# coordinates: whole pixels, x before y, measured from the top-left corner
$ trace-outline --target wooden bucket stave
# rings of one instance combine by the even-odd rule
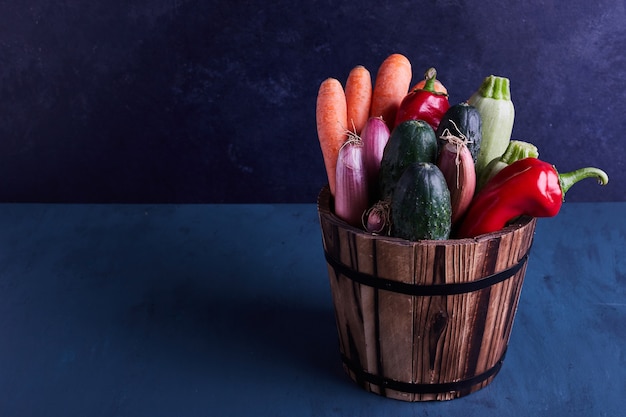
[[[501,367],[506,351],[526,269],[526,263],[534,234],[537,219],[525,218],[499,232],[473,239],[410,242],[401,239],[371,235],[345,223],[332,214],[332,198],[326,186],[318,197],[318,210],[338,333],[340,351],[344,368],[352,380],[368,391],[384,396],[406,401],[450,400],[477,391],[490,383]]]

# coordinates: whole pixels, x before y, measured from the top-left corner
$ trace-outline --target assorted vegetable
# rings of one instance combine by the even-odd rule
[[[511,100],[510,87],[510,81],[506,78],[492,75],[485,78],[479,89],[468,99],[468,103],[476,108],[481,115],[482,125],[482,141],[476,164],[476,170],[479,177],[487,165],[495,158],[499,157],[506,149],[511,138],[515,115],[514,105]]]
[[[471,154],[475,165],[479,153],[482,141],[482,121],[481,116],[477,109],[466,102],[461,102],[450,107],[444,115],[437,129],[436,135],[438,139],[439,150],[447,143],[446,137],[451,134],[459,137],[463,139]]]
[[[390,202],[388,201],[381,200],[376,202],[373,206],[367,209],[364,214],[363,226],[366,231],[375,234],[386,234],[389,232],[390,220]]]
[[[318,92],[316,107],[316,120],[317,132],[326,170],[331,194],[335,195],[336,167],[339,150],[348,138],[346,133],[347,123],[347,106],[345,93],[341,82],[333,78],[328,78],[321,83]]]
[[[431,240],[439,240],[448,239],[451,231],[451,211],[450,194],[443,174],[434,164],[427,162],[417,162],[409,165],[403,173],[396,186],[391,201],[392,226],[394,236],[413,241],[426,239]]]
[[[366,123],[369,117],[370,108],[371,104],[372,88],[371,74],[363,65],[358,65],[351,70],[347,79],[345,89],[347,112],[347,128],[356,133],[360,134]]]
[[[501,230],[511,220],[522,215],[527,215],[535,217],[552,217],[558,213],[564,200],[565,194],[574,183],[586,178],[596,178],[601,185],[605,185],[608,181],[608,176],[602,170],[595,168],[584,168],[563,174],[559,174],[553,165],[535,158],[524,158],[505,167],[492,178],[487,184],[476,196],[471,205],[458,233],[458,237],[472,237]]]
[[[362,141],[358,137],[353,137],[342,146],[339,151],[336,169],[335,212],[337,216],[351,225],[356,226],[360,226],[363,212],[369,207],[368,187],[366,179],[366,172],[363,159],[364,149]]]
[[[393,193],[396,185],[406,168],[415,162],[429,162],[434,163],[436,159],[437,149],[437,141],[434,130],[426,122],[419,120],[408,120],[398,125],[392,132],[383,154],[381,162],[379,178],[380,194],[380,199],[389,199]]]
[[[466,101],[450,105],[447,88],[436,78],[438,72],[432,67],[410,90],[412,71],[410,61],[402,54],[392,54],[381,63],[373,84],[369,71],[362,65],[355,66],[347,77],[345,89],[337,78],[328,78],[320,84],[316,106],[316,122],[318,135],[336,215],[350,225],[374,234],[383,234],[409,240],[431,240],[470,238],[500,230],[519,216],[552,217],[559,212],[565,194],[572,185],[585,178],[596,178],[601,186],[608,183],[607,173],[591,166],[560,175],[553,165],[539,159],[538,147],[528,142],[511,139],[515,114],[511,99],[509,79],[492,75],[485,78],[476,92]]]
[[[369,192],[370,200],[377,200],[379,195],[378,185],[378,181],[383,153],[390,136],[390,132],[384,121],[379,117],[370,117],[367,121],[363,129],[361,136],[364,146],[364,155],[363,155]]]
[[[442,93],[447,95],[448,93],[447,88],[442,84],[440,80],[436,79],[435,79],[433,88],[437,92]],[[427,71],[423,79],[421,80],[411,88],[411,91],[420,89],[424,89],[425,85],[428,80],[428,71]]]
[[[373,89],[370,111],[370,117],[381,117],[387,124],[390,130],[393,129],[397,111],[403,99],[408,92],[412,77],[412,69],[410,61],[403,54],[392,54],[382,62],[377,73]]]
[[[476,186],[476,180],[475,167],[472,155],[465,142],[459,138],[452,136],[450,141],[443,147],[439,154],[437,164],[445,179],[450,193],[451,211],[451,221],[454,226],[465,213],[473,198]]]
[[[498,158],[492,160],[481,173],[480,177],[478,179],[476,189],[479,190],[496,174],[504,167],[520,159],[529,157],[538,158],[539,155],[537,147],[531,143],[517,140],[511,140],[504,153]]]
[[[435,130],[438,128],[440,121],[450,106],[447,93],[436,91],[435,87],[436,75],[437,73],[435,68],[431,68],[426,72],[424,85],[422,88],[414,89],[407,94],[403,99],[397,112],[394,125],[396,126],[405,121],[410,120],[422,120],[426,122]]]

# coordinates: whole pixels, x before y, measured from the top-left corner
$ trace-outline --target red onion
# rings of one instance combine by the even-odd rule
[[[364,143],[354,134],[339,150],[336,172],[335,205],[335,214],[340,218],[352,226],[359,227],[362,225],[362,217],[369,204],[368,190],[368,186],[363,158],[364,154]]]
[[[439,155],[437,163],[445,178],[450,192],[452,215],[452,224],[456,222],[464,215],[470,204],[475,193],[476,181],[475,165],[470,151],[465,142],[461,139],[448,136],[448,142],[442,148]]]
[[[367,121],[361,133],[361,139],[364,145],[364,163],[368,182],[370,189],[370,198],[375,200],[378,188],[378,179],[383,152],[390,136],[390,132],[385,122],[379,117],[370,117]]]
[[[390,203],[387,201],[381,200],[377,202],[364,213],[363,218],[363,226],[366,231],[373,234],[388,234],[390,230]]]

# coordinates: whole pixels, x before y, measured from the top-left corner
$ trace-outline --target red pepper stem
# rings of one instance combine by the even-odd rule
[[[426,71],[425,75],[425,79],[426,81],[424,86],[423,89],[424,90],[431,92],[435,92],[435,82],[437,74],[437,73],[436,69],[431,67]]]
[[[600,169],[593,167],[585,167],[570,172],[564,173],[559,173],[559,179],[561,187],[563,198],[570,187],[579,181],[586,178],[597,178],[599,185],[606,185],[608,182],[608,176],[605,172]]]

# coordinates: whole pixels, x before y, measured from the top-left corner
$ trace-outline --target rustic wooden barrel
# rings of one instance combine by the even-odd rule
[[[368,391],[387,397],[407,401],[451,400],[474,392],[490,384],[503,364],[523,282],[537,219],[525,217],[501,231],[473,239],[410,242],[402,239],[372,235],[348,225],[333,214],[330,190],[325,186],[318,196],[318,210],[338,332],[339,346],[344,369],[352,380]]]

